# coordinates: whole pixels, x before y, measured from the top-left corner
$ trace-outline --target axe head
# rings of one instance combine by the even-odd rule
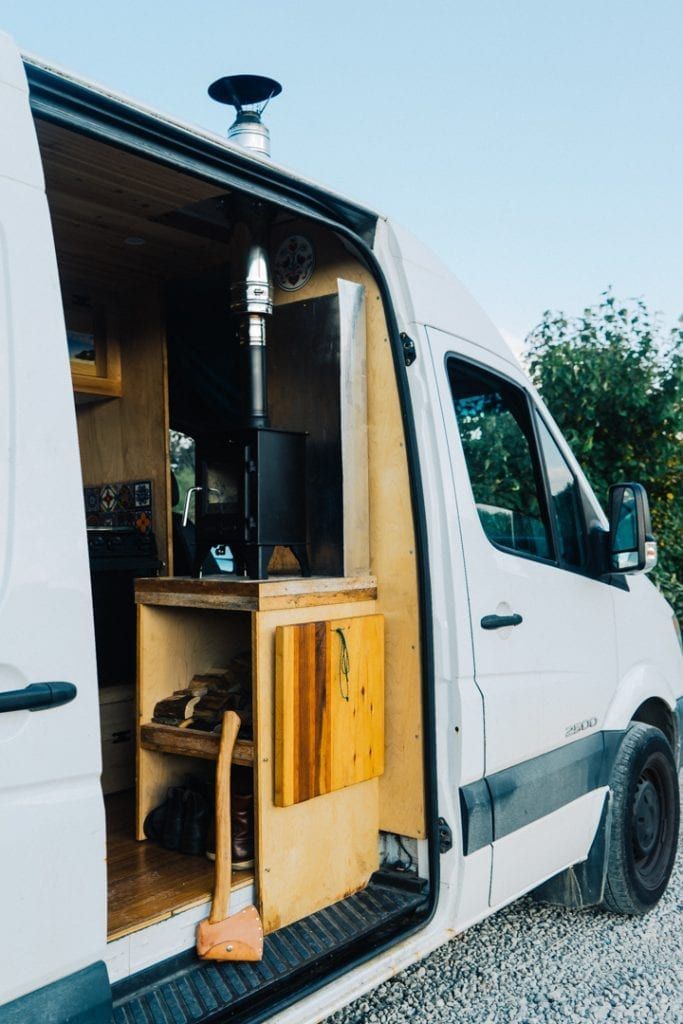
[[[261,920],[256,907],[250,906],[221,921],[213,923],[207,918],[198,925],[196,946],[198,955],[204,959],[226,961],[261,961],[263,954],[263,930]]]

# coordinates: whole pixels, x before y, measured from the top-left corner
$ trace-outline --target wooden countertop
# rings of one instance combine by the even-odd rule
[[[158,577],[137,579],[135,585],[135,599],[137,604],[225,610],[264,611],[373,600],[377,599],[377,582],[374,576],[354,577],[302,577],[272,578],[265,580],[252,580],[241,577],[210,576],[197,579],[186,577]]]

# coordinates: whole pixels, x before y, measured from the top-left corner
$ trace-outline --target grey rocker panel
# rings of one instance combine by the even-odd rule
[[[461,787],[460,800],[463,834],[463,852],[467,855],[552,812],[595,789],[607,784],[616,753],[624,734],[621,730],[596,733]]]
[[[112,1013],[112,995],[106,965],[101,961],[0,1007],[0,1024],[110,1024]]]

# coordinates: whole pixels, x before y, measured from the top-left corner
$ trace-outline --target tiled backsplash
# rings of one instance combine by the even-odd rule
[[[152,484],[150,480],[139,480],[108,483],[84,488],[86,523],[88,528],[135,528],[142,533],[149,533],[152,528]]]

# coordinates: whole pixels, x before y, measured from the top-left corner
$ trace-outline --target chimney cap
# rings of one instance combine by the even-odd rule
[[[218,102],[234,106],[239,114],[246,105],[266,103],[272,98],[280,94],[282,90],[281,84],[272,78],[256,75],[233,75],[219,78],[209,86],[208,93],[210,97]]]

